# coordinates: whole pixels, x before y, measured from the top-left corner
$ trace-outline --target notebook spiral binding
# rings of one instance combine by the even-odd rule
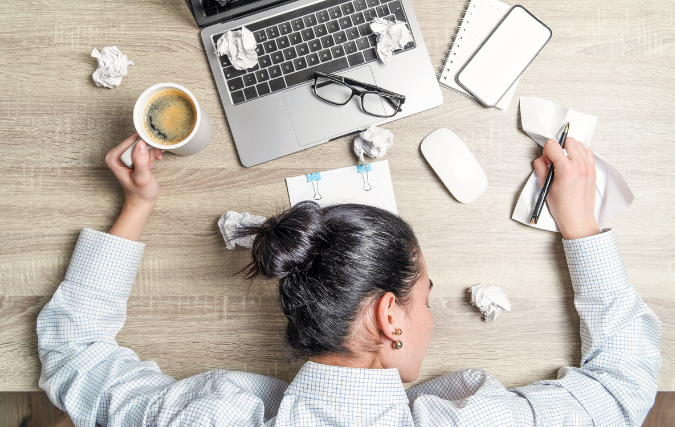
[[[444,70],[447,70],[449,61],[451,63],[451,55],[453,54],[453,50],[456,44],[459,46],[457,43],[457,38],[461,36],[459,36],[459,30],[466,19],[468,23],[468,17],[471,16],[471,12],[469,10],[470,7],[475,7],[475,5],[472,5],[470,1],[468,1],[463,12],[462,13],[462,17],[459,22],[460,25],[456,27],[457,30],[454,35],[446,52],[446,56],[440,71],[437,74],[437,79],[440,81]]]

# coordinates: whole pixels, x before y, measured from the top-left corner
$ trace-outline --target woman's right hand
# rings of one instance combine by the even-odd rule
[[[568,240],[591,236],[600,233],[600,229],[594,213],[595,199],[596,172],[593,152],[585,148],[582,143],[569,136],[565,142],[567,157],[557,141],[551,138],[545,143],[543,155],[534,161],[534,166],[541,186],[543,186],[551,163],[555,166],[554,177],[549,190],[546,201],[550,212],[555,220],[564,238]]]

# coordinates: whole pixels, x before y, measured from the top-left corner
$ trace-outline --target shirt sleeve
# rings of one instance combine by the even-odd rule
[[[56,406],[66,411],[77,426],[106,425],[122,426],[215,425],[261,425],[269,418],[275,415],[287,383],[258,375],[222,370],[214,370],[179,381],[162,373],[154,361],[141,361],[132,350],[117,345],[115,337],[124,324],[126,316],[126,306],[144,250],[145,244],[83,227],[64,280],[37,318],[38,347],[42,368],[39,384]]]
[[[612,230],[587,238],[563,241],[581,325],[582,358],[580,367],[564,367],[560,369],[557,380],[540,381],[526,386],[507,390],[495,378],[481,370],[463,370],[452,373],[408,390],[416,426],[439,425],[449,421],[455,425],[471,425],[488,420],[490,425],[585,426],[640,426],[653,404],[657,389],[657,377],[661,364],[659,349],[661,328],[659,320],[640,298],[630,284]]]

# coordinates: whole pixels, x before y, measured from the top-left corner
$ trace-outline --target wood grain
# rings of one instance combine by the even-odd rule
[[[81,226],[107,231],[121,208],[123,193],[102,160],[108,150],[134,132],[131,113],[136,97],[152,84],[168,80],[189,87],[215,122],[213,138],[207,149],[192,157],[167,156],[154,170],[163,190],[143,237],[147,247],[129,304],[128,319],[117,340],[146,359],[156,360],[163,371],[180,379],[213,368],[243,370],[291,380],[302,362],[288,359],[281,337],[285,321],[277,306],[275,283],[258,281],[250,283],[235,273],[248,261],[246,250],[226,251],[215,222],[227,210],[247,211],[269,216],[289,206],[284,177],[355,164],[348,137],[251,168],[241,167],[195,24],[182,0],[84,2],[71,0],[34,0],[0,14],[0,324],[0,390],[36,390],[41,365],[37,356],[36,317],[64,276]],[[418,382],[461,368],[485,368],[509,387],[555,376],[561,366],[580,363],[579,321],[559,235],[530,229],[509,218],[540,149],[520,128],[517,98],[506,112],[485,109],[468,99],[443,88],[443,106],[386,125],[395,135],[395,144],[388,154],[399,214],[413,225],[423,248],[434,285],[431,302],[436,328]],[[553,38],[522,78],[516,96],[540,96],[599,118],[591,147],[619,170],[636,196],[633,205],[612,222],[632,285],[663,322],[661,390],[675,390],[675,293],[675,226],[672,213],[675,206],[675,2],[654,0],[610,2],[571,0],[562,4],[533,0],[524,5],[553,29]],[[423,160],[418,145],[427,134],[440,127],[452,128],[469,147],[485,170],[490,184],[484,195],[467,206],[456,202]],[[462,1],[412,0],[434,67],[439,68],[464,6]],[[116,45],[135,62],[119,88],[97,88],[90,79],[97,62],[89,56],[92,48]],[[514,310],[488,325],[466,301],[466,288],[478,283],[498,284],[510,296]]]

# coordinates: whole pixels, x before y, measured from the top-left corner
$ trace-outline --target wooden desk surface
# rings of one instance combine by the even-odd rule
[[[216,223],[226,210],[247,211],[268,216],[289,206],[284,177],[354,165],[350,136],[249,169],[240,165],[195,23],[182,0],[84,2],[72,0],[45,0],[10,7],[0,17],[0,391],[37,390],[40,364],[37,354],[36,317],[64,277],[81,226],[107,231],[121,208],[123,192],[103,162],[105,152],[134,132],[131,111],[138,94],[154,83],[170,81],[189,87],[213,119],[214,137],[206,149],[193,157],[168,156],[154,169],[163,190],[142,239],[148,244],[129,303],[127,323],[118,336],[119,344],[133,348],[141,358],[155,360],[164,372],[180,379],[213,368],[243,370],[291,380],[301,364],[287,359],[280,343],[284,319],[277,306],[275,283],[259,281],[250,284],[235,273],[246,263],[248,252],[226,250]],[[540,149],[520,128],[517,96],[538,96],[599,117],[591,147],[619,170],[636,196],[633,205],[612,222],[632,285],[663,322],[661,390],[675,390],[675,291],[675,225],[673,221],[675,183],[675,3],[656,0],[615,2],[576,0],[563,4],[531,0],[523,4],[553,29],[553,39],[524,74],[508,112],[485,109],[475,102],[443,88],[443,106],[386,125],[395,135],[395,144],[388,155],[400,215],[412,224],[420,240],[435,286],[430,299],[436,325],[419,382],[461,368],[484,367],[509,387],[555,376],[559,367],[580,363],[579,319],[573,305],[573,293],[559,235],[528,228],[509,218]],[[460,204],[446,190],[423,159],[418,146],[426,135],[441,126],[454,130],[477,157],[489,179],[488,191],[469,205]],[[412,0],[435,68],[439,69],[464,7],[464,1]],[[115,45],[134,62],[120,87],[111,90],[94,86],[91,77],[97,61],[89,56],[92,49]],[[487,324],[467,301],[467,288],[477,283],[498,284],[510,297],[514,310]]]

